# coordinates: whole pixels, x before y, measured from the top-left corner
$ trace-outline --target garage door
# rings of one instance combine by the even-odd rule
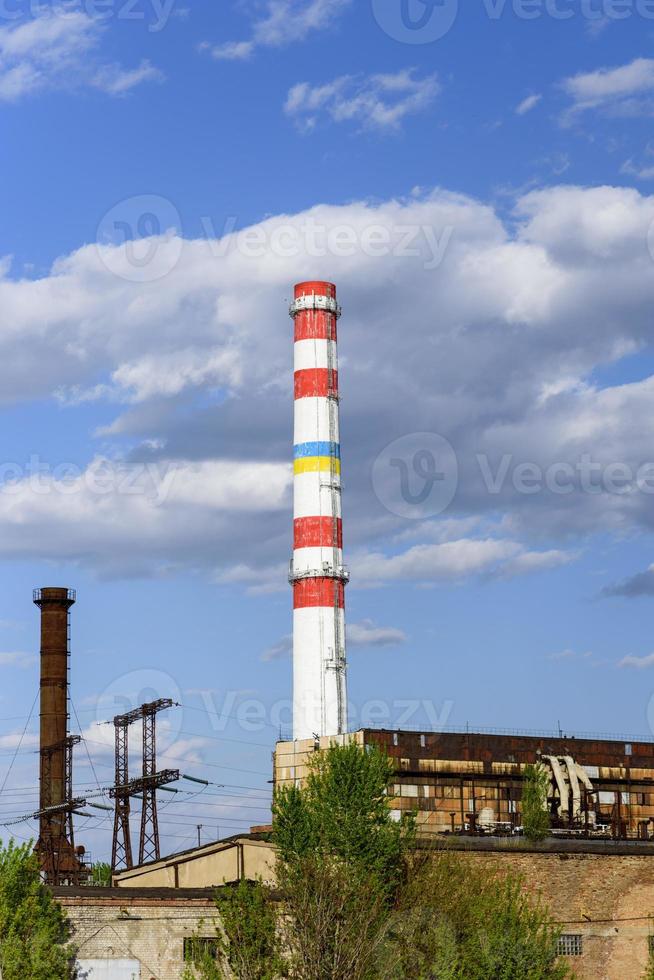
[[[92,960],[78,960],[78,980],[140,980],[141,976],[140,962],[136,960],[114,959],[96,959]]]

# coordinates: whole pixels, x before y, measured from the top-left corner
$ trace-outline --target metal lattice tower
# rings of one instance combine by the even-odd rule
[[[155,784],[152,780],[156,773],[156,713],[158,709],[154,706],[145,706],[150,710],[144,710],[142,731],[143,737],[143,774],[144,784],[142,802],[139,856],[139,865],[146,861],[159,859],[160,854],[160,848]]]
[[[130,829],[130,797],[129,792],[122,792],[128,788],[129,778],[129,723],[124,716],[116,716],[114,720],[115,734],[115,811],[111,865],[113,871],[124,868],[130,869],[133,865]]]
[[[115,731],[115,765],[116,783],[109,793],[115,800],[115,814],[112,850],[112,871],[122,870],[123,866],[129,870],[133,865],[130,823],[130,802],[132,797],[140,796],[142,801],[139,853],[139,864],[160,859],[160,851],[156,789],[179,779],[179,770],[163,770],[157,773],[156,756],[156,718],[159,712],[173,706],[172,699],[160,699],[143,705],[126,714],[117,716],[113,720]],[[129,781],[129,727],[138,720],[143,722],[142,758],[142,777]]]

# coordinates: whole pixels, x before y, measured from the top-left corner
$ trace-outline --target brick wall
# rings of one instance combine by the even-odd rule
[[[654,894],[654,856],[641,856],[580,853],[543,853],[511,852],[495,853],[467,850],[462,855],[464,859],[500,872],[508,870],[523,875],[527,889],[534,895],[540,893],[565,933],[583,935],[583,956],[570,958],[569,962],[579,977],[585,980],[642,980],[648,957],[648,937],[654,934]]]
[[[95,897],[57,896],[64,906],[74,931],[73,940],[79,950],[79,959],[132,959],[141,962],[141,980],[180,980],[184,968],[183,955],[184,939],[193,935],[197,930],[207,938],[215,936],[216,925],[215,906],[210,896],[202,898],[180,896],[174,899],[157,900],[151,898]]]
[[[583,936],[583,956],[568,960],[582,980],[641,980],[647,964],[649,936],[654,934],[654,845],[552,841],[531,848],[526,842],[470,838],[451,838],[449,844],[463,859],[487,867],[491,873],[513,872],[521,875],[532,895],[540,894],[565,933]],[[211,891],[121,888],[112,894],[90,889],[58,893],[75,928],[75,940],[80,946],[80,956],[86,959],[111,957],[138,959],[142,964],[141,980],[180,980],[183,969],[183,941],[199,927],[208,938],[214,934],[216,920]]]

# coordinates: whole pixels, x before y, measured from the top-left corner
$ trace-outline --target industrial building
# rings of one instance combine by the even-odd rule
[[[55,896],[62,905],[71,924],[77,949],[77,980],[180,980],[189,961],[190,944],[197,936],[210,946],[216,943],[217,914],[214,899],[215,889],[154,889],[145,893],[142,889],[126,889],[69,887],[53,889]]]
[[[303,784],[315,754],[352,739],[363,748],[381,747],[395,763],[389,803],[395,820],[414,812],[423,845],[444,841],[468,860],[486,862],[492,873],[508,868],[524,875],[528,889],[542,894],[565,931],[560,954],[570,957],[578,977],[640,980],[653,941],[650,914],[654,914],[654,743],[613,738],[580,738],[564,734],[414,732],[365,729],[348,733],[345,592],[350,576],[344,563],[338,373],[337,326],[341,311],[332,282],[311,281],[297,284],[290,312],[294,325],[295,393],[293,554],[288,574],[293,596],[293,741],[278,741],[273,757],[273,787]],[[74,839],[74,817],[98,803],[73,795],[73,747],[82,739],[69,733],[70,614],[77,594],[66,588],[43,588],[33,594],[41,613],[41,671],[40,788],[38,853],[44,878],[67,909],[79,948],[80,975],[88,980],[179,980],[190,938],[203,928],[209,944],[217,926],[213,892],[243,879],[275,882],[275,849],[265,828],[167,856],[160,853],[156,793],[182,777],[178,770],[157,771],[155,718],[173,702],[159,700],[112,719],[115,732],[115,780],[108,792],[114,803],[113,888],[89,889],[86,856]],[[538,846],[523,839],[521,801],[526,765],[543,766],[551,778],[548,800],[553,836]],[[142,771],[135,777],[129,773],[129,729],[142,722]],[[141,831],[136,864],[131,843],[130,806],[133,798],[141,800]]]
[[[545,902],[562,930],[560,950],[580,980],[642,980],[654,935],[651,911],[654,907],[654,842],[553,839],[534,845],[519,837],[454,836],[447,845],[458,853],[461,859],[487,868],[490,874],[510,872],[523,877],[527,891]],[[213,908],[210,897],[224,882],[226,873],[234,875],[234,882],[257,871],[269,882],[274,862],[274,848],[256,835],[180,853],[119,875],[112,890],[80,889],[63,892],[66,908],[88,960],[126,956],[129,949],[142,966],[137,979],[179,980],[185,938],[191,935],[200,918],[205,935],[210,938]],[[187,895],[204,904],[204,916],[188,904]],[[110,980],[132,980],[130,974],[113,973]],[[176,908],[175,921],[168,923],[168,908]],[[239,844],[244,846],[244,861],[239,861]],[[148,968],[160,963],[160,973]],[[180,887],[173,886],[177,873]]]
[[[553,832],[560,836],[606,839],[654,839],[654,743],[588,739],[554,735],[550,736],[388,731],[366,729],[349,736],[362,746],[379,746],[395,761],[392,809],[398,819],[402,813],[416,812],[420,831],[432,834],[468,833],[514,835],[521,829],[521,799],[525,765],[539,763],[550,771],[550,810]],[[276,744],[274,778],[276,786],[301,783],[307,776],[311,756],[339,739],[326,738]]]

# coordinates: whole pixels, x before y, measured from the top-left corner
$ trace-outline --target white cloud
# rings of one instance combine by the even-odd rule
[[[143,60],[138,68],[130,70],[126,69],[119,64],[105,65],[97,72],[93,79],[93,85],[110,95],[124,95],[139,85],[145,82],[161,82],[165,79],[163,73],[152,65],[148,60]]]
[[[243,41],[230,41],[213,46],[205,43],[201,47],[209,49],[213,57],[219,60],[243,60],[249,58],[258,47],[282,47],[295,42],[303,41],[310,33],[330,28],[353,0],[266,0],[264,11],[253,23],[251,39]]]
[[[21,751],[38,748],[39,744],[39,736],[35,734],[27,734],[25,735],[21,732],[18,732],[0,736],[0,749],[15,750],[20,746]]]
[[[29,476],[0,490],[0,527],[7,528],[0,549],[0,556],[39,556],[85,564],[90,554],[105,555],[99,564],[107,574],[138,575],[149,569],[165,574],[182,565],[195,564],[194,550],[205,569],[217,562],[227,539],[240,534],[239,523],[265,526],[266,516],[288,507],[291,479],[291,464],[226,460],[189,463],[119,464],[98,456],[84,471],[58,478],[54,475]],[[131,549],[137,537],[144,548]]]
[[[651,114],[654,109],[651,96],[654,91],[654,59],[639,58],[628,64],[614,68],[603,68],[590,72],[584,72],[568,78],[563,83],[564,89],[573,101],[571,112],[576,113],[592,109],[601,109],[611,113],[620,115]]]
[[[589,651],[581,653],[571,649],[566,649],[550,655],[549,655],[548,659],[554,661],[589,660],[593,658],[593,653]]]
[[[455,581],[479,574],[508,576],[529,573],[559,566],[572,560],[574,556],[561,551],[539,552],[527,551],[517,542],[506,539],[469,539],[452,540],[441,544],[424,544],[415,546],[400,554],[390,556],[380,553],[355,554],[352,559],[354,581],[362,585],[375,585],[395,581],[418,582],[424,584]]]
[[[397,129],[406,116],[422,112],[429,108],[440,91],[440,86],[435,75],[418,78],[413,69],[406,69],[393,74],[376,74],[368,76],[343,76],[323,85],[313,86],[306,82],[295,85],[289,92],[285,107],[286,113],[304,126],[313,128],[321,115],[326,115],[334,122],[355,122],[366,128]]]
[[[278,642],[266,650],[260,657],[263,662],[270,662],[288,658],[292,652],[292,634],[287,634],[281,638]]]
[[[97,52],[104,29],[103,21],[81,12],[53,9],[43,11],[31,19],[0,28],[0,101],[14,102],[26,96],[49,89],[73,89],[80,86],[93,85],[112,95],[120,95],[142,82],[161,77],[157,70],[146,61],[138,68],[130,71],[118,65],[102,65]]]
[[[251,57],[255,49],[255,44],[251,41],[242,41],[240,42],[229,42],[211,48],[212,57],[218,60],[238,61],[245,60]]]
[[[88,245],[59,259],[47,275],[35,280],[15,278],[6,264],[0,280],[0,390],[5,405],[29,397],[95,398],[116,404],[116,418],[101,431],[108,446],[71,481],[51,475],[44,486],[24,474],[0,494],[0,556],[53,558],[81,563],[104,575],[167,574],[179,568],[199,569],[213,582],[262,591],[285,588],[291,514],[289,446],[292,404],[292,359],[286,299],[298,273],[337,280],[345,309],[341,339],[348,554],[355,584],[459,582],[471,575],[497,579],[554,568],[576,557],[586,535],[652,528],[654,521],[648,493],[585,492],[577,476],[568,494],[545,487],[534,494],[520,491],[513,471],[521,464],[576,467],[585,454],[603,469],[620,462],[636,467],[651,459],[654,427],[654,378],[607,386],[596,383],[595,370],[653,343],[654,275],[647,241],[654,218],[654,199],[629,188],[554,187],[519,197],[509,223],[484,202],[439,190],[374,204],[320,205],[300,214],[276,216],[219,241],[181,240],[175,233],[149,241],[156,278],[135,283],[121,273],[130,268],[129,246]],[[372,463],[391,441],[414,432],[440,432],[455,448],[459,465],[458,490],[449,511],[432,519],[404,520],[382,506],[371,481]],[[99,494],[93,487],[112,466],[125,481]],[[480,456],[492,477],[508,460],[505,478],[494,491],[480,468]],[[162,499],[169,467],[175,479]],[[411,310],[411,329],[397,332]]]
[[[641,657],[634,656],[630,655],[623,658],[618,665],[621,668],[626,668],[645,669],[654,666],[654,653]]]
[[[348,623],[346,627],[347,635],[347,646],[352,647],[385,647],[401,645],[407,642],[407,636],[403,631],[394,627],[386,627],[378,626],[372,621],[367,619],[357,623]],[[292,653],[292,634],[286,634],[278,642],[266,650],[261,656],[262,662],[270,662],[290,657]]]
[[[371,647],[384,647],[400,645],[406,643],[408,638],[404,632],[398,628],[378,626],[371,620],[366,619],[358,623],[348,623],[346,628],[347,632],[347,641],[350,646]]]
[[[111,374],[111,384],[100,384],[88,389],[76,387],[59,389],[55,395],[61,403],[73,405],[103,399],[137,403],[157,397],[170,397],[180,394],[189,388],[235,386],[242,382],[238,351],[218,349],[213,352],[189,349],[172,352],[156,352],[121,365]]]
[[[23,652],[14,652],[0,653],[0,667],[7,666],[15,666],[24,669],[30,668],[36,663],[37,659],[34,654]]]
[[[159,768],[180,769],[183,764],[198,765],[204,761],[205,751],[211,747],[211,739],[201,736],[181,737],[177,729],[177,720],[161,717],[157,725],[157,759]],[[115,739],[113,724],[95,724],[88,725],[81,733],[93,760],[114,759]],[[142,721],[136,721],[129,732],[132,743],[138,745],[142,739]]]
[[[654,179],[654,163],[640,164],[636,164],[632,157],[623,163],[620,172],[625,175],[634,177],[638,180],[646,181]],[[648,147],[647,156],[651,159],[654,154],[651,147]]]
[[[505,562],[501,568],[500,573],[503,577],[511,577],[551,570],[568,564],[576,560],[578,553],[571,550],[550,549],[546,551],[522,551],[509,560]]]
[[[532,94],[519,103],[515,110],[516,114],[520,115],[524,115],[532,110],[541,102],[543,98],[541,94]]]

